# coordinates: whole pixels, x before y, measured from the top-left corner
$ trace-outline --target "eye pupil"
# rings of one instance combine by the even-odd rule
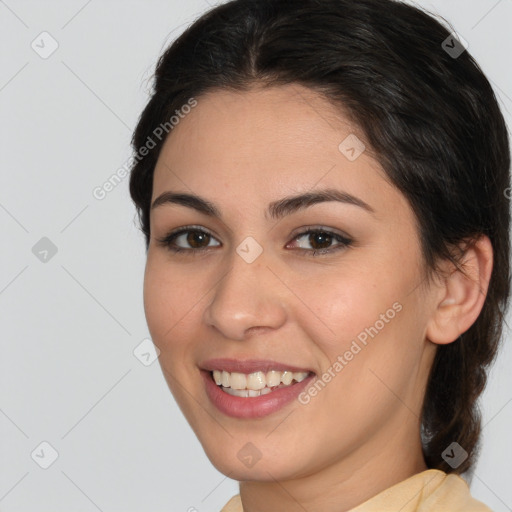
[[[316,244],[316,240],[320,240],[319,242],[320,246],[323,243],[323,247],[315,247],[315,248],[320,249],[329,247],[332,241],[332,236],[324,232],[318,232],[314,233],[310,233],[310,242],[314,248]],[[315,243],[312,242],[315,241]],[[323,238],[323,242],[322,241]]]
[[[204,232],[196,231],[190,231],[187,237],[187,243],[192,247],[201,247],[201,241],[205,242],[204,241],[205,238],[208,242],[209,236],[209,234]],[[196,243],[198,240],[200,244],[196,245]]]

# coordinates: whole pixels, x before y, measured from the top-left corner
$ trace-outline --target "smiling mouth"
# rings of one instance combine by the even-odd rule
[[[302,381],[312,374],[312,372],[299,372],[271,370],[267,372],[259,371],[247,374],[236,372],[230,372],[222,370],[214,370],[209,372],[213,380],[224,392],[233,396],[248,398],[269,394],[278,389],[292,386]]]

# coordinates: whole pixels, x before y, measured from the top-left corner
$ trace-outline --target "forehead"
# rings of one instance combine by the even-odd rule
[[[287,194],[310,191],[316,187],[329,188],[340,188],[349,193],[360,196],[367,202],[400,201],[399,192],[390,185],[384,172],[377,161],[372,157],[370,148],[364,148],[364,138],[357,126],[337,108],[317,93],[297,84],[266,88],[259,87],[243,92],[216,90],[197,98],[197,106],[181,118],[168,137],[161,151],[155,170],[153,186],[153,199],[164,190],[177,190],[207,196],[221,203],[237,201],[246,204],[277,198]],[[347,144],[362,154],[354,159],[354,151],[347,153]]]

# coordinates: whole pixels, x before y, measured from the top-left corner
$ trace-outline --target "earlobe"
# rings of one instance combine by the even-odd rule
[[[443,283],[437,290],[437,302],[427,325],[426,338],[435,344],[448,344],[458,339],[460,335],[468,330],[478,317],[482,309],[486,297],[493,266],[493,251],[491,242],[486,235],[481,235],[477,240],[467,247],[461,261],[461,266],[465,273],[455,268],[451,264],[452,269],[450,275],[444,279]]]

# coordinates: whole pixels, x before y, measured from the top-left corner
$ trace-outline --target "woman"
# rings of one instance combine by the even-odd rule
[[[472,468],[477,454],[481,426],[476,402],[486,383],[486,369],[496,356],[509,295],[509,144],[505,124],[490,84],[468,52],[463,40],[417,8],[393,0],[233,0],[204,14],[167,49],[158,62],[153,93],[132,136],[135,158],[129,189],[137,208],[148,251],[143,294],[146,317],[169,388],[216,469],[240,482],[240,492],[222,509],[226,512],[301,511],[489,511],[487,506],[473,498],[460,474]]]

